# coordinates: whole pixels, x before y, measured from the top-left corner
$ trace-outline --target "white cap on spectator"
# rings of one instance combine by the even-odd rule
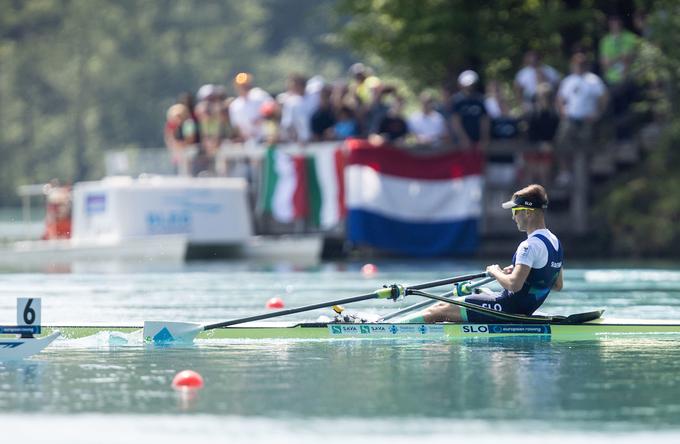
[[[470,86],[474,84],[478,81],[479,77],[475,71],[471,70],[465,70],[460,74],[458,78],[458,82],[461,86],[466,87]]]
[[[315,75],[308,80],[306,84],[305,93],[308,94],[313,94],[318,93],[322,89],[325,84],[324,78],[320,75]]]
[[[202,86],[198,89],[197,96],[197,100],[200,101],[206,100],[207,98],[215,93],[215,86],[211,84],[206,84]]]

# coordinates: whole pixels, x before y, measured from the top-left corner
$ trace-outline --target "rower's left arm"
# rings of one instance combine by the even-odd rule
[[[559,274],[554,284],[553,285],[552,290],[559,291],[561,291],[563,287],[563,272],[564,271],[560,270]]]
[[[505,289],[514,292],[516,292],[520,290],[524,284],[531,270],[530,266],[523,264],[516,264],[509,273],[507,273],[497,265],[491,265],[487,267],[487,273],[495,278],[500,285]]]

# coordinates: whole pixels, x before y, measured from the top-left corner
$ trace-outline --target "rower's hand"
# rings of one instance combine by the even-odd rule
[[[496,277],[498,275],[504,274],[504,272],[500,267],[498,264],[495,264],[487,266],[486,271],[488,275]]]
[[[514,265],[509,265],[502,269],[503,273],[507,274],[511,274],[514,268]]]

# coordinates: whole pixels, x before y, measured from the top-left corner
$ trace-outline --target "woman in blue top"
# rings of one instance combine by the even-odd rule
[[[560,243],[556,236],[546,228],[544,213],[548,205],[547,193],[541,185],[533,184],[513,194],[512,200],[502,204],[503,208],[512,210],[512,217],[519,231],[526,232],[528,236],[526,240],[520,243],[513,258],[512,265],[502,268],[496,264],[488,266],[486,270],[488,274],[496,279],[503,289],[499,294],[488,291],[463,297],[464,301],[495,310],[514,314],[531,315],[544,302],[551,290],[561,291],[563,284],[562,270],[563,254]],[[407,322],[461,322],[482,323],[499,322],[494,318],[447,303],[439,303],[422,312],[420,319],[412,318]]]

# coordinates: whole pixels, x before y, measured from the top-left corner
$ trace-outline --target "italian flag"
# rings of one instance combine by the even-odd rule
[[[288,223],[303,220],[308,221],[312,226],[327,229],[335,227],[344,217],[344,154],[335,142],[330,144],[315,144],[303,153],[298,149],[294,150],[282,147],[271,146],[267,149],[263,170],[263,183],[260,201],[261,211],[271,215],[277,222]]]

